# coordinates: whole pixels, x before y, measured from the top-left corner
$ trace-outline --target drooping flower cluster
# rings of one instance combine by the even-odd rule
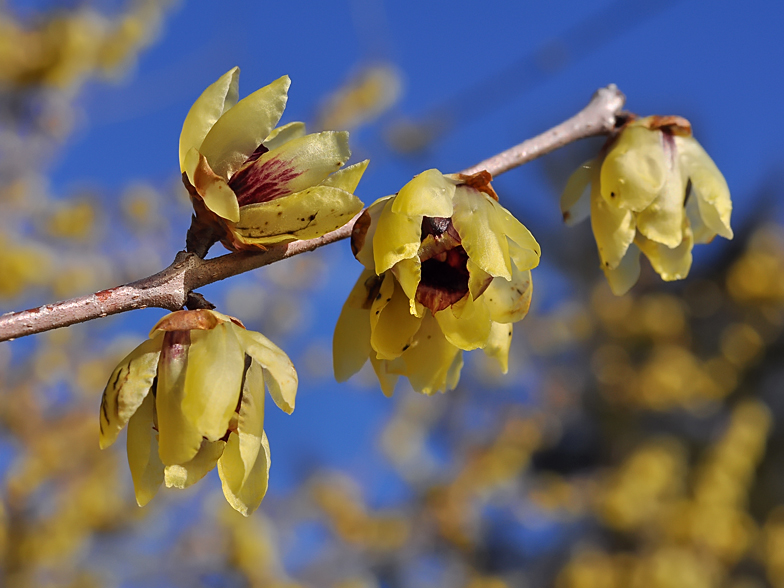
[[[639,256],[641,251],[648,258],[655,271],[666,281],[684,279],[691,268],[693,244],[710,242],[717,234],[731,240],[730,218],[732,206],[728,187],[720,171],[692,135],[690,124],[684,118],[654,116],[629,121],[603,150],[603,155],[580,166],[570,177],[561,199],[561,206],[565,221],[570,225],[590,216],[603,270],[614,293],[621,296],[635,284],[640,274]]]
[[[102,399],[100,417],[100,447],[105,448],[113,444],[122,428],[128,424],[127,450],[137,501],[141,507],[153,498],[162,482],[168,487],[185,488],[195,483],[217,465],[225,497],[232,507],[246,516],[258,507],[266,492],[270,465],[270,449],[264,429],[264,390],[265,384],[277,406],[288,413],[293,412],[298,379],[293,366],[286,354],[260,333],[246,330],[237,319],[209,310],[185,310],[171,313],[159,321],[150,333],[150,338],[125,357],[111,374]]]
[[[462,366],[462,350],[483,349],[488,355],[496,358],[506,373],[513,323],[522,319],[528,311],[532,292],[530,270],[538,265],[541,250],[530,232],[497,202],[487,171],[472,176],[444,175],[434,169],[419,174],[396,194],[374,202],[357,221],[351,240],[355,257],[366,267],[346,301],[335,329],[333,356],[336,378],[341,382],[357,372],[369,358],[385,394],[391,394],[399,376],[406,376],[415,390],[428,394],[456,387]]]
[[[362,209],[362,203],[353,193],[367,165],[368,160],[340,169],[350,156],[347,132],[328,131],[306,135],[304,123],[294,122],[275,128],[285,108],[290,81],[287,75],[237,102],[239,69],[235,67],[206,89],[193,105],[185,119],[180,137],[179,156],[183,180],[190,193],[197,219],[203,224],[211,226],[228,249],[237,250],[261,247],[271,244],[318,237],[343,225]]]

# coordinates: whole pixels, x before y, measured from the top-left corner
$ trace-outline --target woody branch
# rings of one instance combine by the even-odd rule
[[[0,316],[0,342],[141,308],[154,307],[175,311],[182,308],[188,303],[193,291],[206,285],[348,238],[359,214],[345,225],[318,238],[273,246],[264,251],[231,253],[215,258],[205,260],[192,253],[180,252],[170,266],[155,274],[137,281],[84,296]],[[615,127],[616,118],[624,105],[625,96],[612,84],[597,91],[588,105],[574,116],[545,132],[462,171],[464,175],[486,170],[496,176],[573,142],[587,137],[610,134]]]

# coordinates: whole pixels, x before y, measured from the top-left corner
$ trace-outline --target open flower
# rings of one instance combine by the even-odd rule
[[[261,334],[246,330],[237,319],[209,310],[185,310],[171,313],[159,321],[150,333],[150,338],[125,357],[112,373],[103,394],[100,416],[100,445],[102,449],[113,444],[122,428],[128,424],[127,450],[137,501],[141,507],[153,498],[162,482],[168,487],[185,488],[197,482],[217,464],[225,497],[232,507],[246,516],[258,507],[266,492],[270,463],[269,444],[263,428],[265,384],[278,407],[288,413],[293,412],[298,379],[293,366],[286,354]]]
[[[259,247],[271,244],[318,237],[343,225],[362,209],[362,202],[353,193],[367,165],[367,161],[340,169],[349,158],[348,133],[329,131],[306,135],[304,123],[295,122],[275,128],[285,108],[290,81],[287,75],[238,102],[239,69],[235,67],[206,89],[193,105],[185,119],[180,137],[179,156],[183,179],[192,199],[197,218],[203,223],[216,228],[225,247],[235,250]]]
[[[528,311],[532,294],[530,270],[538,265],[541,250],[530,232],[497,202],[487,171],[471,176],[446,176],[437,170],[427,170],[405,185],[397,195],[379,199],[356,222],[352,238],[353,253],[366,268],[346,301],[336,327],[333,346],[335,376],[340,382],[358,371],[369,357],[385,393],[390,395],[399,375],[407,376],[415,390],[428,394],[453,388],[457,383],[462,365],[462,350],[484,349],[487,354],[497,358],[506,373],[513,323],[522,319]]]
[[[640,274],[639,254],[644,253],[657,273],[666,281],[683,279],[691,268],[693,243],[708,243],[717,235],[731,239],[730,219],[732,206],[726,181],[712,160],[692,136],[690,124],[684,118],[654,116],[630,121],[603,149],[603,154],[579,167],[569,179],[561,200],[562,211],[567,224],[579,222],[590,214],[603,270],[614,293],[620,296],[635,284]]]

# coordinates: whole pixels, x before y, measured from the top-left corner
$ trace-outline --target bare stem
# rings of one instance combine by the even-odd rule
[[[613,83],[608,86],[597,90],[589,104],[574,116],[543,133],[491,157],[461,172],[468,175],[485,170],[496,176],[533,160],[575,141],[593,136],[610,134],[614,129],[617,116],[625,103],[625,96]]]
[[[158,273],[140,280],[85,296],[0,316],[0,342],[140,308],[155,307],[171,310],[181,309],[187,304],[192,291],[204,286],[320,247],[349,237],[359,214],[345,225],[318,238],[273,246],[265,251],[230,253],[216,258],[205,260],[192,253],[180,252],[170,266]],[[623,106],[625,98],[614,84],[597,91],[590,103],[576,115],[542,134],[494,156],[462,172],[468,174],[486,170],[494,176],[498,175],[570,143],[586,137],[610,134],[614,128],[616,116]]]

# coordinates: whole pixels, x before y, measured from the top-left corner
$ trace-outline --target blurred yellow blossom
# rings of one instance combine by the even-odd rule
[[[628,291],[640,277],[639,254],[644,253],[656,272],[666,281],[684,279],[691,268],[693,244],[710,242],[717,234],[728,239],[733,237],[730,222],[732,206],[726,181],[712,160],[692,136],[690,124],[683,118],[672,116],[653,116],[628,121],[616,135],[610,138],[599,157],[582,165],[570,176],[561,199],[561,206],[565,221],[570,224],[578,222],[590,215],[603,270],[614,293],[620,295]]]
[[[138,503],[143,506],[154,496],[163,480],[170,487],[185,488],[197,482],[217,464],[225,497],[232,507],[246,515],[257,508],[266,492],[270,461],[269,446],[263,427],[265,385],[278,406],[287,413],[293,412],[297,385],[297,375],[288,357],[263,335],[245,329],[237,319],[209,310],[176,311],[161,319],[151,332],[149,338],[120,362],[110,377],[102,399],[100,419],[100,444],[103,449],[115,441],[121,429],[128,423],[128,457]]]
[[[513,323],[522,319],[528,311],[532,293],[530,270],[539,264],[540,247],[529,231],[497,202],[487,171],[471,176],[446,176],[434,169],[418,175],[393,196],[380,199],[368,208],[355,225],[351,243],[355,256],[365,266],[338,319],[333,344],[335,376],[340,382],[355,374],[369,357],[385,394],[391,394],[399,375],[407,376],[414,389],[427,395],[456,387],[462,365],[462,350],[482,349],[497,360],[506,373]]]
[[[181,170],[199,221],[215,228],[226,247],[237,250],[318,237],[345,224],[362,208],[362,202],[353,193],[367,165],[367,160],[340,170],[350,156],[347,132],[327,131],[306,136],[304,123],[294,122],[275,128],[285,108],[290,79],[284,76],[238,102],[239,68],[235,67],[206,89],[191,107],[182,128],[179,151]]]
[[[387,63],[380,63],[364,67],[343,86],[326,98],[320,110],[318,126],[322,129],[353,129],[376,118],[395,104],[400,97],[402,85],[400,72],[392,65]]]

